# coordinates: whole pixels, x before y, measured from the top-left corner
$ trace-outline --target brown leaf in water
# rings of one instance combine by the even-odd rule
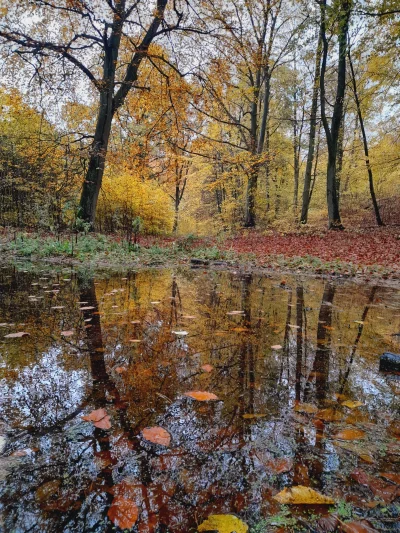
[[[340,523],[340,531],[343,533],[374,533],[378,531],[372,525],[369,521],[365,520],[359,521],[353,521],[345,523]]]
[[[171,436],[168,431],[161,427],[157,427],[144,428],[142,432],[143,437],[148,441],[156,444],[160,444],[168,447],[170,444]]]
[[[323,533],[333,533],[336,529],[339,523],[339,521],[336,515],[332,514],[329,515],[324,517],[320,518],[317,523],[317,531]]]
[[[210,392],[204,391],[190,391],[183,394],[186,396],[194,399],[199,401],[203,401],[218,400],[219,398],[214,394]]]
[[[94,426],[101,429],[110,429],[111,425],[110,418],[105,409],[101,408],[91,412],[87,415],[82,417],[83,420],[93,422]]]
[[[38,487],[35,494],[37,499],[41,503],[48,500],[57,493],[61,485],[61,480],[52,480],[47,482],[46,482]]]
[[[316,413],[316,418],[317,418],[326,422],[331,422],[340,421],[343,417],[341,413],[337,411],[332,408],[327,408],[321,410]]]
[[[287,488],[287,487],[276,495],[273,498],[282,504],[313,504],[311,505],[318,504],[322,505],[327,504],[333,504],[335,503],[333,499],[320,493],[309,487],[300,485]]]
[[[286,457],[282,457],[275,459],[271,460],[266,463],[265,464],[266,467],[274,473],[276,474],[280,474],[285,472],[289,472],[292,468],[293,466],[293,462],[292,458]]]
[[[206,364],[201,367],[202,370],[208,373],[210,373],[214,368],[213,366],[209,364]]]
[[[27,336],[30,336],[30,334],[26,332],[18,332],[14,333],[6,334],[4,338],[19,338]]]
[[[399,485],[400,485],[400,474],[392,473],[380,473],[379,475],[385,479],[391,481],[396,484]]]
[[[356,440],[365,438],[365,432],[361,430],[349,428],[347,428],[340,431],[332,437],[336,438],[334,439],[343,440]]]
[[[386,503],[390,503],[392,501],[397,497],[399,493],[399,489],[394,485],[390,483],[387,483],[381,479],[377,479],[372,476],[361,470],[355,469],[351,474],[352,479],[356,481],[356,482],[369,488],[375,496],[381,499]]]
[[[318,408],[315,405],[307,403],[299,403],[294,407],[294,411],[303,413],[312,414],[313,414],[318,412]]]
[[[114,524],[122,529],[131,529],[136,522],[139,514],[139,510],[133,501],[129,499],[122,496],[116,496],[113,500],[107,514],[109,518]]]

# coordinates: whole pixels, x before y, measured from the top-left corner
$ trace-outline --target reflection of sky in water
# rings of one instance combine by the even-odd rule
[[[4,409],[11,421],[13,416],[20,420],[22,426],[33,425],[38,427],[51,425],[62,419],[80,403],[84,397],[87,386],[87,372],[83,370],[66,370],[61,348],[50,348],[48,352],[41,355],[39,362],[23,369],[19,372],[18,380],[13,383],[5,383],[3,388],[6,399]]]
[[[380,288],[368,311],[359,341],[354,350],[360,320],[370,299],[371,288],[339,284],[331,302],[325,300],[325,308],[331,310],[330,326],[324,329],[320,323],[325,281],[288,279],[284,290],[278,280],[219,273],[182,272],[174,277],[167,271],[137,273],[124,282],[119,275],[93,284],[90,279],[83,283],[72,275],[72,282],[61,286],[57,297],[47,295],[33,306],[27,299],[37,278],[21,276],[11,292],[7,281],[2,286],[15,306],[11,309],[0,295],[0,322],[25,323],[24,329],[32,334],[27,339],[5,340],[0,361],[6,371],[2,388],[5,419],[10,429],[7,445],[9,450],[31,449],[30,454],[19,459],[1,494],[8,529],[17,533],[108,531],[107,510],[112,499],[111,488],[125,478],[133,478],[140,486],[141,532],[154,533],[145,523],[154,514],[162,531],[186,533],[210,512],[244,514],[250,523],[275,510],[270,496],[290,484],[307,484],[341,499],[358,489],[349,481],[352,468],[365,468],[376,474],[381,468],[394,469],[398,466],[384,464],[378,450],[393,444],[393,437],[385,431],[396,408],[395,382],[378,373],[378,354],[393,347],[396,340],[389,335],[399,328],[399,293]],[[316,427],[314,414],[293,410],[297,398],[318,410],[334,407],[343,414],[341,421]],[[361,429],[367,434],[351,452],[334,445],[335,434],[346,426]],[[171,434],[170,449],[146,442],[140,433],[144,427],[159,425]],[[112,428],[107,433],[82,420],[81,415],[104,406],[112,420]],[[205,403],[186,398],[184,393],[191,390],[212,391],[222,401]],[[366,405],[358,411],[347,409],[334,399],[337,392]],[[298,351],[298,288],[304,286],[301,334],[302,348]],[[280,458],[290,459],[294,466],[282,473],[275,473],[269,464]],[[100,315],[79,311],[80,300],[95,304],[97,299]],[[374,464],[363,465],[356,454],[365,449],[374,455]],[[57,481],[52,494],[43,496],[43,485]],[[72,328],[76,334],[66,339],[59,332]],[[321,333],[319,363],[316,368],[317,338]],[[210,374],[200,369],[206,363],[214,366]],[[227,315],[233,310],[244,310],[243,315]],[[175,335],[174,331],[188,331],[188,336]],[[52,311],[54,305],[64,305],[64,310]]]

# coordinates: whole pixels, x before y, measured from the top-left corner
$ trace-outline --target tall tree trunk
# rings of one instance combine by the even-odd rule
[[[114,17],[110,36],[104,35],[103,51],[104,55],[102,80],[98,85],[100,89],[100,100],[95,132],[85,179],[82,190],[79,208],[79,217],[92,225],[92,229],[94,224],[98,197],[101,187],[113,118],[116,112],[123,104],[129,92],[137,81],[139,68],[164,18],[164,13],[168,0],[157,0],[157,8],[151,23],[142,40],[135,50],[127,66],[124,79],[119,88],[115,92],[116,86],[115,77],[122,34],[126,14],[125,10],[126,0],[116,0],[114,7]]]
[[[369,157],[369,151],[368,144],[360,102],[357,89],[357,85],[355,75],[353,64],[351,58],[350,49],[348,53],[349,62],[352,79],[352,85],[354,97],[357,109],[357,114],[360,125],[362,135],[365,158],[366,165],[369,179],[369,186],[371,198],[373,204],[375,215],[376,221],[378,226],[382,226],[384,225],[381,217],[375,193],[373,175]]]
[[[314,156],[315,148],[316,129],[317,121],[318,100],[320,83],[320,74],[322,51],[322,42],[321,33],[319,33],[316,56],[315,59],[315,68],[311,110],[310,117],[310,129],[308,150],[306,167],[304,179],[304,184],[302,200],[302,208],[300,222],[306,225],[308,218],[308,212],[311,196],[310,192],[311,186],[311,180]]]
[[[341,119],[339,131],[338,142],[337,154],[336,169],[336,185],[337,195],[340,203],[341,182],[341,178],[343,165],[344,141],[344,126],[345,122],[346,112],[344,111]]]
[[[100,107],[96,127],[94,140],[91,149],[87,172],[85,178],[81,194],[79,209],[79,217],[85,221],[94,224],[97,203],[103,177],[106,157],[113,116],[112,105],[112,94],[106,93],[102,93],[100,97]]]
[[[346,58],[347,40],[352,0],[342,0],[339,9],[339,28],[338,32],[339,52],[337,81],[335,102],[332,116],[331,125],[329,125],[326,113],[325,77],[329,44],[326,34],[326,0],[322,0],[320,4],[321,12],[321,19],[320,30],[323,47],[320,82],[321,116],[326,135],[328,151],[327,178],[327,198],[329,225],[329,229],[343,229],[341,222],[336,182],[336,171],[338,142],[343,109],[346,81]]]

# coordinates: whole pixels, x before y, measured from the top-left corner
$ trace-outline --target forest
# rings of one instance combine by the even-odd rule
[[[398,0],[370,1],[243,0],[189,3],[163,0],[153,7],[141,2],[109,0],[21,1],[3,0],[0,15],[1,88],[0,222],[2,226],[59,232],[83,227],[107,233],[131,233],[139,225],[143,233],[213,235],[233,233],[243,228],[290,231],[308,224],[336,229],[399,223],[399,62],[398,53],[400,17]]]
[[[16,533],[400,533],[400,0],[0,0],[0,532]]]

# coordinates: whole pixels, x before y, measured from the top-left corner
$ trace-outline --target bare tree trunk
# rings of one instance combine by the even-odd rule
[[[351,58],[350,49],[348,53],[349,62],[352,79],[352,84],[354,97],[357,109],[357,113],[360,125],[362,135],[365,158],[366,165],[369,179],[369,185],[370,193],[374,209],[376,221],[378,226],[383,226],[384,224],[380,215],[379,207],[377,201],[374,188],[374,183],[372,170],[369,157],[368,141],[367,139],[361,107],[359,98],[357,88],[354,69],[353,64]]]
[[[302,202],[302,208],[300,222],[306,225],[308,218],[308,212],[311,196],[310,192],[312,171],[314,157],[316,133],[318,102],[320,79],[320,74],[322,50],[322,42],[321,33],[319,33],[315,63],[314,83],[313,87],[311,113],[310,114],[310,129],[308,150],[306,167],[304,179],[304,184]]]
[[[321,115],[326,135],[328,150],[327,181],[327,198],[329,225],[329,229],[344,229],[341,220],[339,206],[339,199],[337,194],[336,175],[337,153],[341,119],[342,120],[344,99],[346,83],[346,56],[347,40],[352,0],[341,0],[340,6],[338,38],[339,48],[338,70],[335,103],[332,116],[331,125],[329,125],[326,113],[325,77],[329,44],[326,35],[326,0],[321,0],[320,4],[321,12],[321,21],[320,28],[323,47],[321,70],[320,83]]]

